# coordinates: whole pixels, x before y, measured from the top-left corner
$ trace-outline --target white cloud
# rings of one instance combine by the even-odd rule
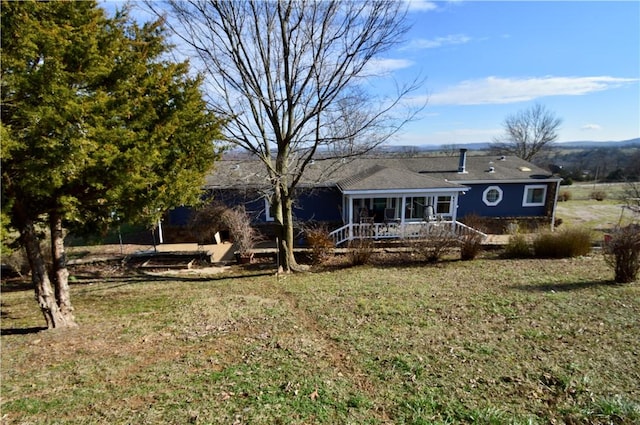
[[[582,130],[592,131],[593,130],[597,131],[602,130],[602,126],[599,126],[601,125],[590,123],[592,124],[587,124],[581,127]]]
[[[415,63],[409,60],[403,59],[388,59],[382,58],[380,59],[373,59],[369,61],[366,67],[367,73],[380,74],[386,74],[394,71],[411,67]]]
[[[408,4],[409,11],[416,11],[420,12],[436,10],[438,7],[436,2],[425,0],[406,0]]]
[[[431,39],[415,39],[410,42],[404,49],[427,49],[438,48],[443,46],[464,44],[470,42],[472,38],[464,34],[453,34],[445,36],[439,37]]]
[[[526,78],[503,78],[491,76],[484,79],[462,81],[458,84],[442,91],[433,93],[429,98],[429,104],[434,105],[469,105],[492,104],[504,104],[528,101],[542,97],[563,95],[568,96],[582,95],[614,88],[630,83],[639,81],[638,79],[626,78],[619,78],[607,76],[585,77],[555,77],[551,76]]]

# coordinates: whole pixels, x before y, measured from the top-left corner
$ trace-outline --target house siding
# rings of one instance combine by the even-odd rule
[[[296,220],[303,221],[324,221],[329,222],[341,220],[340,210],[342,203],[342,195],[338,188],[334,187],[331,188],[324,187],[320,188],[308,189],[300,189],[294,202],[293,213]],[[264,195],[257,190],[253,189],[241,190],[225,189],[221,189],[210,192],[210,199],[221,202],[226,205],[232,207],[236,205],[244,205],[247,212],[252,218],[253,222],[257,224],[269,223],[266,214],[266,207]]]
[[[187,226],[189,223],[193,214],[192,208],[184,206],[180,206],[173,209],[168,212],[166,221],[169,226]]]
[[[545,199],[545,205],[539,206],[523,206],[523,198],[525,189],[528,184],[518,183],[504,183],[497,182],[489,184],[475,184],[465,183],[471,189],[463,195],[459,197],[458,217],[475,214],[484,217],[522,217],[545,216],[549,210],[549,195],[552,191],[554,185],[547,184],[547,196]],[[487,188],[498,186],[502,191],[502,199],[496,206],[489,206],[484,203],[483,198],[483,193]],[[537,184],[534,180],[529,184]]]
[[[294,204],[294,215],[297,220],[302,221],[336,222],[342,220],[340,211],[342,204],[342,194],[337,187],[329,188],[325,187],[311,190],[304,190],[299,193]]]

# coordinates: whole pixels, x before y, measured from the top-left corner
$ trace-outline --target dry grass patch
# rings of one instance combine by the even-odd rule
[[[18,334],[42,325],[30,290],[2,291],[2,413],[7,423],[329,423],[598,423],[630,424],[640,422],[640,360],[640,287],[636,284],[614,286],[610,270],[599,256],[563,260],[506,260],[486,258],[470,262],[445,262],[435,265],[371,266],[288,276],[278,282],[274,276],[226,273],[206,279],[151,277],[72,286],[72,294],[80,329]]]

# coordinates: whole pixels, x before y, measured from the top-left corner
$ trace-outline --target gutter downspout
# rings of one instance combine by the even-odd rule
[[[555,231],[555,219],[558,200],[559,196],[559,192],[561,180],[558,180],[556,184],[555,198],[552,212],[551,223],[551,231]]]

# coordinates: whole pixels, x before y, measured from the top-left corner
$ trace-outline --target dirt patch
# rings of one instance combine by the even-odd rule
[[[149,271],[144,273],[153,276],[164,276],[181,277],[185,276],[194,277],[203,277],[212,276],[227,272],[231,270],[231,266],[213,266],[209,267],[205,267],[189,269],[183,269],[161,270],[157,270]]]

